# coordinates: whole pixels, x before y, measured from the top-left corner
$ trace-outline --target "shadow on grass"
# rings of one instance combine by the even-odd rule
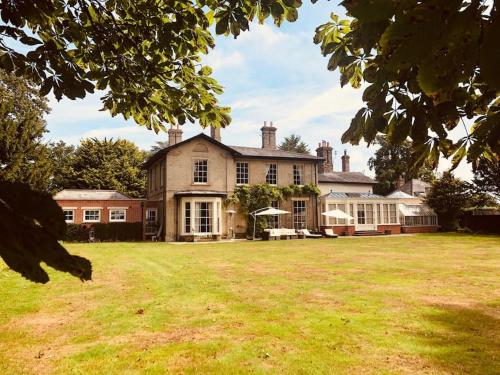
[[[424,317],[432,326],[428,329],[417,333],[419,342],[425,345],[424,356],[438,367],[450,373],[485,374],[499,373],[500,365],[500,319],[482,309],[480,305],[465,306],[450,304],[435,304],[430,306],[433,312],[426,313]]]

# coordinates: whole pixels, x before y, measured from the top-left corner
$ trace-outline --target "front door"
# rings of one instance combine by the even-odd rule
[[[370,204],[358,203],[357,207],[356,230],[376,230],[376,225],[374,219],[374,205]]]

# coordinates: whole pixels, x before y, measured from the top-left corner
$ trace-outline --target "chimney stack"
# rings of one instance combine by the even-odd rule
[[[221,129],[220,127],[210,126],[210,130],[211,138],[212,138],[220,142],[221,142]]]
[[[318,170],[320,174],[328,173],[332,173],[333,171],[333,157],[332,155],[333,149],[330,145],[330,143],[323,140],[319,143],[317,150],[316,148],[316,150],[317,156],[325,159],[323,163],[319,166],[319,170]]]
[[[265,149],[271,149],[275,150],[276,148],[276,127],[273,126],[273,122],[271,121],[269,126],[268,127],[265,120],[264,125],[261,129],[262,135],[262,148]]]
[[[182,141],[182,135],[183,131],[179,128],[179,125],[174,126],[176,127],[172,126],[168,131],[168,146],[171,146],[176,144]]]
[[[345,149],[344,151],[344,155],[341,157],[342,161],[342,172],[349,172],[350,170],[349,161],[350,157],[347,155],[347,151]]]

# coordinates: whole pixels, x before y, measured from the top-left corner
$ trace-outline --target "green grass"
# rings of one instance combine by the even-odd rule
[[[454,373],[499,374],[500,365],[500,237],[432,234],[407,237],[363,238],[179,245],[152,243],[74,244],[67,246],[70,252],[90,258],[94,268],[94,282],[82,283],[65,274],[50,272],[52,280],[48,285],[36,285],[24,280],[0,262],[0,374],[89,374],[238,373],[333,374]]]

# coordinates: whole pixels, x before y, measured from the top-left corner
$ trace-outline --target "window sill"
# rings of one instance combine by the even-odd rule
[[[206,183],[200,182],[193,182],[192,185],[199,186],[206,186],[210,184],[207,182]]]
[[[83,223],[99,223],[102,221],[98,220],[84,220]]]

